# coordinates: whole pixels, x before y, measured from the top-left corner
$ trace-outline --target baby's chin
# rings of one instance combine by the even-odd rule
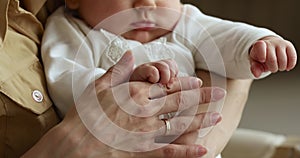
[[[122,37],[124,37],[126,39],[138,41],[142,43],[145,43],[150,42],[170,32],[170,31],[162,29],[160,29],[156,28],[158,29],[153,29],[149,30],[145,29],[140,29],[132,30],[123,34],[122,33]]]

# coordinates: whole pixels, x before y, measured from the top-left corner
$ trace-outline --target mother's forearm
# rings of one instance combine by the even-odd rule
[[[203,138],[199,138],[197,142],[198,143],[205,146],[209,151],[206,157],[213,157],[221,153],[225,146],[236,129],[240,121],[244,107],[246,103],[248,97],[249,91],[252,81],[250,80],[226,79],[226,87],[227,93],[223,108],[221,112],[222,116],[222,121],[215,127],[213,129],[210,133]],[[217,80],[224,80],[224,78],[213,74],[210,76],[209,72],[201,71],[197,71],[197,75],[203,80],[204,86],[211,86],[211,81],[210,77],[212,76]],[[221,86],[223,85],[218,85],[214,84],[214,86]]]

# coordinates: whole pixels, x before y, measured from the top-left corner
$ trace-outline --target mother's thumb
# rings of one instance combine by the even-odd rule
[[[134,58],[131,52],[132,51],[127,51],[115,65],[110,68],[109,69],[104,75],[95,81],[95,83],[98,88],[98,91],[100,87],[100,89],[104,89],[115,86],[119,84],[123,83],[129,80],[131,74],[133,70],[134,62]]]

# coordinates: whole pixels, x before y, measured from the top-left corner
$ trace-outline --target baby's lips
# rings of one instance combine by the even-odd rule
[[[156,26],[156,24],[150,21],[138,21],[140,22],[135,22],[130,25],[132,26],[136,29],[151,28],[155,28]]]

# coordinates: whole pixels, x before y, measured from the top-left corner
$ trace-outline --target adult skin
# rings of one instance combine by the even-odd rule
[[[245,105],[247,100],[252,81],[252,79],[243,80],[233,79],[227,79],[226,84],[226,95],[224,105],[221,112],[222,120],[219,124],[215,126],[211,132],[206,135],[203,139],[198,139],[196,144],[200,144],[206,147],[208,151],[205,157],[211,158],[212,157],[216,157],[224,148],[239,124],[243,111]],[[215,79],[214,86],[218,86],[222,87],[223,86],[218,84],[218,80],[223,80],[224,78],[215,74],[211,74],[205,71],[197,71],[197,76],[201,77],[203,81],[203,87],[207,87],[211,86],[211,77]]]
[[[125,152],[111,148],[100,142],[90,134],[82,123],[75,108],[72,108],[62,122],[52,129],[30,150],[22,157],[32,157],[33,155],[39,157],[55,157],[61,155],[72,157],[88,157],[88,154],[94,153],[95,147],[100,155],[104,157],[175,157],[198,157],[204,154],[206,151],[199,152],[200,146],[192,145],[181,145],[180,141],[182,142],[189,141],[188,137],[185,135],[178,139],[178,144],[171,144],[159,149],[150,152],[136,153],[131,153]],[[216,155],[223,149],[239,122],[244,105],[248,95],[248,91],[251,84],[251,80],[227,80],[227,96],[225,101],[225,105],[222,111],[222,115],[225,116],[222,122],[217,126],[205,137],[200,142],[209,149],[209,154]],[[197,73],[203,78],[206,87],[210,84],[209,73],[201,71]],[[109,75],[105,75],[106,79],[102,78],[97,81],[103,84],[98,84],[99,89],[111,86],[109,82],[101,82],[110,78]],[[53,153],[57,153],[54,156]]]
[[[88,157],[89,151],[97,147],[98,151],[103,151],[105,157],[105,153],[114,155],[116,157],[124,155],[123,157],[129,156],[134,157],[196,157],[188,155],[196,155],[196,154],[200,146],[190,145],[185,145],[171,144],[165,147],[154,151],[140,154],[141,153],[129,153],[116,150],[106,146],[97,140],[92,138],[93,136],[88,133],[88,132],[82,124],[75,109],[72,109],[64,120],[50,131],[29,151],[23,157],[55,157],[55,153],[60,154],[70,152],[69,157],[73,156],[76,154],[81,154],[82,157]],[[225,109],[227,109],[229,113],[226,113],[231,117],[226,117],[222,122],[226,121],[229,126],[226,126],[226,123],[223,123],[215,128],[208,136],[212,136],[212,140],[207,137],[206,136],[205,141],[208,145],[217,146],[216,149],[219,151],[224,147],[232,132],[236,126],[244,104],[242,104],[247,97],[247,88],[251,83],[237,80],[228,80],[227,88],[228,88],[226,103],[223,110],[223,115],[225,116]],[[92,141],[87,143],[85,147],[79,150],[80,146],[72,149],[76,143],[80,142],[83,137],[87,140],[89,139]],[[204,84],[209,83],[209,80],[204,80]],[[216,132],[215,136],[213,136],[214,131],[221,131],[220,133]],[[102,84],[104,88],[108,82]],[[71,150],[64,152],[66,148]],[[228,131],[224,136],[224,131]],[[66,144],[72,147],[66,146],[62,146]],[[219,130],[219,127],[224,127],[222,128]],[[97,145],[94,148],[93,145]],[[80,158],[80,155],[76,156]],[[76,150],[77,153],[73,152]],[[80,145],[83,146],[83,143]],[[229,115],[232,113],[233,115]],[[69,132],[74,131],[71,133]]]
[[[97,139],[91,134],[83,123],[74,106],[68,113],[62,122],[52,129],[30,150],[22,157],[90,157],[94,156],[111,158],[112,157],[167,157],[181,158],[188,157],[190,158],[203,156],[207,150],[200,145],[186,144],[180,144],[180,141],[176,141],[163,147],[151,151],[139,152],[127,152],[115,149],[106,145]],[[128,78],[129,73],[132,69],[133,63],[132,56],[130,57],[127,52],[114,68],[116,71],[109,70],[104,76],[96,80],[96,88],[99,101],[107,100],[108,102],[100,104],[101,106],[105,104],[108,107],[114,107],[113,111],[118,111],[115,113],[110,113],[106,114],[111,118],[117,118],[114,116],[122,115],[129,118],[123,120],[134,120],[124,123],[122,127],[131,131],[149,131],[157,130],[159,134],[164,127],[164,122],[158,119],[157,115],[150,117],[145,118],[133,117],[127,114],[127,116],[118,109],[118,106],[112,106],[116,104],[113,98],[111,99],[107,99],[113,88],[119,88],[125,84],[117,85],[123,82],[123,79]],[[181,78],[174,81],[171,89],[167,91],[168,95],[162,97],[166,97],[165,106],[156,114],[160,114],[178,110],[179,103],[175,100],[191,100],[191,102],[185,102],[184,106],[187,108],[205,103],[212,99],[217,101],[223,98],[226,92],[219,88],[216,92],[214,88],[198,88],[202,85],[200,81],[194,78],[190,77],[188,78]],[[200,127],[206,127],[214,125],[220,121],[221,117],[216,113],[201,113],[196,115],[191,124],[185,132],[182,138],[178,140],[183,140],[187,138],[188,133],[196,133]],[[140,103],[147,102],[151,102],[148,95],[149,89],[152,84],[139,82],[124,83],[129,84],[131,96],[134,100]],[[177,125],[181,125],[186,122],[179,117],[171,120],[172,129],[176,130]],[[111,79],[114,72],[118,73],[120,81],[111,85]],[[199,92],[195,94],[201,94],[201,96],[197,103],[192,102],[196,99],[191,99],[197,90]],[[209,117],[208,122],[203,122],[204,115]],[[184,91],[187,95],[181,96]],[[101,98],[101,96],[105,96],[105,98]],[[124,71],[117,71],[122,69]],[[183,91],[178,91],[182,89]]]

